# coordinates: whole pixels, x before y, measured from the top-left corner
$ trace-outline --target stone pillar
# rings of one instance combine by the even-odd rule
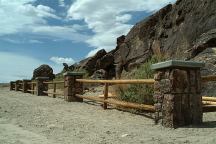
[[[75,81],[77,80],[75,79],[82,79],[84,74],[85,73],[75,72],[67,72],[65,73],[64,74],[64,97],[65,101],[72,102],[81,102],[84,100],[81,98],[79,98],[74,95],[78,94],[82,94],[83,92],[83,84]]]
[[[27,93],[27,90],[30,89],[29,84],[28,86],[28,82],[30,82],[30,80],[24,80],[22,81],[23,85],[21,86],[23,86],[22,90],[23,88],[23,93]]]
[[[10,84],[10,90],[11,92],[14,88],[14,83],[16,82],[11,81]]]
[[[17,80],[16,82],[15,80],[15,91],[19,91],[20,87],[20,83],[19,85],[20,81],[21,80]]]
[[[44,93],[44,91],[48,91],[48,84],[46,84],[42,83],[49,80],[49,78],[47,77],[37,77],[36,80],[36,95],[39,96],[48,96],[48,94]]]
[[[173,60],[151,65],[153,69],[157,72],[154,77],[155,81],[154,88],[154,96],[156,112],[155,115],[155,122],[161,122],[163,126],[167,127],[176,128],[182,126],[190,125],[192,124],[196,125],[202,123],[202,108],[201,85],[201,81],[200,68],[204,66],[204,63],[185,61]]]

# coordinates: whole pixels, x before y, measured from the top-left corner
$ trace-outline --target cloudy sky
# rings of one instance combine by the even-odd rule
[[[42,64],[47,64],[51,65],[56,73],[62,69],[62,63],[65,62],[71,64],[77,62],[86,57],[91,56],[97,51],[102,48],[109,51],[115,48],[116,38],[121,35],[126,34],[134,24],[150,15],[170,2],[172,3],[176,0],[0,0],[0,82],[6,82],[18,79],[31,78],[33,69]]]

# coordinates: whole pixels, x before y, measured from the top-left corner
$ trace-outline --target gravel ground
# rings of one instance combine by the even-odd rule
[[[189,127],[174,129],[170,129],[164,128],[159,125],[155,125],[153,120],[142,116],[120,111],[114,109],[104,110],[99,106],[85,103],[69,103],[60,98],[40,97],[29,94],[24,94],[20,92],[11,92],[6,88],[0,88],[0,144],[132,144],[130,143],[139,144],[179,144],[186,143],[207,144],[216,144],[216,113],[212,113],[204,114],[204,124],[199,127]]]

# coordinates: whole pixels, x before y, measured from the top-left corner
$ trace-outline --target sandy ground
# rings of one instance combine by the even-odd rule
[[[133,144],[185,144],[189,143],[204,144],[216,144],[216,113],[212,113],[204,114],[204,124],[199,127],[189,127],[174,129],[170,129],[164,128],[159,125],[155,125],[153,120],[146,117],[112,109],[104,111],[100,106],[83,103],[69,103],[60,98],[40,97],[29,94],[24,94],[20,92],[11,92],[6,88],[0,88],[0,144]]]

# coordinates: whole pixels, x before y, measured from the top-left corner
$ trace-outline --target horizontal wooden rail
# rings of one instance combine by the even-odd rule
[[[36,84],[36,82],[27,82],[27,84]]]
[[[216,97],[211,97],[203,96],[202,99],[204,101],[209,101],[216,102]]]
[[[208,76],[202,76],[202,82],[216,81],[216,75],[210,75]]]
[[[82,79],[78,79],[75,81],[85,83],[100,83],[115,84],[154,84],[155,80],[153,79],[148,79],[132,80],[96,80]]]
[[[216,102],[210,101],[203,101],[201,102],[205,105],[216,105]]]
[[[43,91],[44,93],[49,94],[59,95],[62,96],[60,95],[64,96],[64,94],[62,93],[57,93],[45,91]]]
[[[80,98],[92,100],[96,101],[103,102],[116,105],[117,106],[125,107],[126,108],[130,108],[143,110],[151,112],[155,112],[155,107],[152,105],[139,104],[135,103],[121,101],[114,99],[108,99],[104,100],[104,99],[93,96],[89,96],[77,95],[79,94],[75,95]]]
[[[63,81],[51,81],[47,82],[42,82],[45,84],[60,84],[65,82]]]

